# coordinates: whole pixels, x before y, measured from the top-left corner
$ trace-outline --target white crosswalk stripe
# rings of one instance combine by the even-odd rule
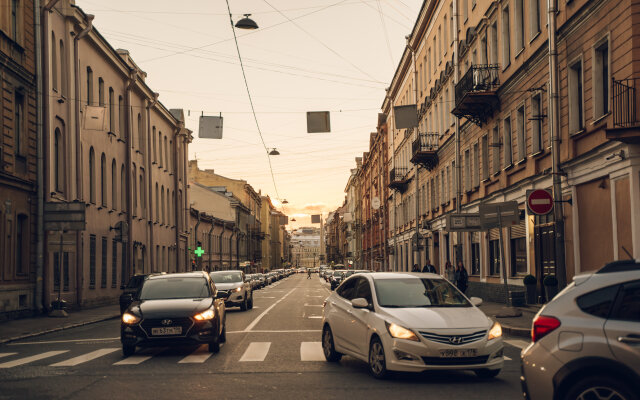
[[[155,348],[147,350],[141,353],[133,355],[126,358],[113,364],[114,365],[137,365],[152,358],[154,356],[166,350],[166,348]]]
[[[0,353],[0,358],[11,356],[16,354],[18,353],[13,352],[11,353]]]
[[[239,361],[242,362],[259,362],[264,361],[269,351],[272,342],[252,342],[247,348],[242,356]]]
[[[35,355],[4,363],[0,364],[0,368],[10,368],[26,364],[43,359],[51,357],[68,352],[70,350],[61,350],[57,351],[51,351]]]
[[[52,364],[50,365],[54,367],[69,366],[75,366],[95,359],[114,352],[120,350],[120,348],[104,348],[79,356],[57,363]]]
[[[326,361],[323,351],[321,342],[302,342],[300,348],[300,357],[301,361]]]
[[[212,353],[208,351],[208,345],[205,344],[200,346],[191,354],[181,359],[178,363],[182,364],[193,363],[203,363],[212,356]]]

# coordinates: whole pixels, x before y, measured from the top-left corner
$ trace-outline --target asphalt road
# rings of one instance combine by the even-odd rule
[[[446,372],[396,375],[385,381],[374,380],[368,373],[366,363],[345,356],[339,364],[325,362],[320,347],[322,303],[330,291],[315,274],[309,281],[304,274],[297,274],[254,293],[254,309],[244,313],[235,307],[227,310],[227,341],[218,354],[213,355],[204,347],[193,346],[139,350],[131,358],[123,359],[119,338],[119,320],[112,320],[0,346],[0,399],[175,399],[186,398],[272,399],[390,399],[521,399],[518,354],[525,342],[520,339],[506,337],[505,354],[509,359],[500,375],[492,380],[479,380],[472,372]]]

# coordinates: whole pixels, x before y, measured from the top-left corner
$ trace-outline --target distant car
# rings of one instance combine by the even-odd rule
[[[336,270],[332,275],[329,282],[330,282],[331,290],[335,289],[341,284],[345,277],[347,271],[341,270]]]
[[[210,273],[210,277],[214,282],[220,294],[225,300],[226,307],[239,306],[243,312],[253,308],[253,296],[250,284],[245,277],[243,271],[229,270],[227,271],[215,271]]]
[[[377,273],[373,274],[358,274],[346,279],[325,301],[323,311],[322,347],[326,360],[330,362],[338,362],[344,353],[368,363],[370,372],[376,378],[384,378],[389,371],[421,372],[427,370],[473,370],[479,378],[489,378],[497,376],[504,364],[501,324],[491,321],[477,306],[483,302],[478,298],[467,299],[460,291],[439,275],[423,273]]]
[[[576,276],[573,282],[541,309],[533,320],[532,343],[521,352],[522,371],[521,382],[525,399],[531,400],[546,399],[601,399],[640,400],[640,260],[610,262],[595,273]]]
[[[331,278],[333,275],[335,271],[331,270],[326,270],[324,274],[324,278],[326,282],[330,282]]]
[[[189,272],[185,273],[158,275],[152,275],[143,280],[139,298],[126,309],[121,318],[121,336],[122,350],[125,358],[134,354],[136,347],[178,345],[207,343],[211,352],[218,353],[220,344],[226,340],[226,313],[224,300],[220,298],[215,285],[206,272]]]

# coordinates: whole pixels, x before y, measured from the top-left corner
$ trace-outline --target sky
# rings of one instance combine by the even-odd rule
[[[236,29],[238,47],[244,66],[245,85],[225,0],[184,0],[180,2],[165,0],[75,0],[86,13],[95,14],[94,27],[116,48],[127,49],[138,66],[148,74],[146,83],[160,95],[159,100],[168,108],[185,109],[186,126],[193,131],[194,139],[189,148],[189,160],[197,159],[199,169],[210,169],[229,178],[245,180],[264,195],[269,195],[290,218],[289,228],[310,225],[310,215],[330,212],[343,204],[345,187],[356,157],[368,150],[369,134],[376,130],[377,115],[406,43],[405,36],[411,32],[423,0],[228,0],[234,24],[248,12],[260,28],[252,31]],[[223,139],[198,139],[198,123],[200,115],[224,117]],[[330,111],[331,132],[308,134],[306,128],[307,111]],[[266,151],[276,147],[280,155],[268,156]],[[256,111],[254,119],[248,91]]]

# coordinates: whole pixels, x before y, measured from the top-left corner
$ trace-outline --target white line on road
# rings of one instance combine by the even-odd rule
[[[32,356],[23,358],[9,362],[4,363],[0,364],[0,368],[11,368],[17,366],[22,365],[43,359],[51,357],[68,352],[70,350],[61,350],[59,351],[51,351]]]
[[[167,349],[165,348],[156,348],[151,350],[147,350],[143,353],[134,355],[126,358],[113,364],[114,365],[137,365],[149,359]]]
[[[271,343],[272,342],[252,342],[245,351],[239,361],[241,362],[258,361],[264,361],[268,353]]]
[[[185,357],[177,363],[183,364],[186,363],[202,363],[212,356],[213,353],[209,352],[207,344],[203,344],[196,349],[193,353]]]
[[[324,297],[324,296],[319,295],[321,296],[311,295],[306,295],[306,297],[312,297],[316,298],[321,297],[319,298]]]
[[[10,356],[17,354],[18,353],[12,352],[14,353],[0,353],[0,358]]]
[[[513,339],[505,339],[504,342],[510,345],[518,348],[523,349],[529,345],[529,342],[527,342],[523,340]]]
[[[249,331],[255,327],[260,320],[272,309],[280,302],[282,301],[296,289],[294,288],[277,301],[264,311],[249,324],[245,329],[245,331]]]
[[[320,319],[323,317],[321,316],[309,316],[306,318],[315,319]]]
[[[326,361],[323,351],[322,347],[321,342],[301,342],[300,353],[301,361]]]
[[[101,349],[79,356],[57,363],[52,364],[50,365],[54,367],[69,366],[75,366],[92,360],[114,352],[120,350],[119,348],[104,348],[106,349]]]
[[[256,297],[256,299],[274,299],[277,297],[267,297],[260,296]]]
[[[323,305],[308,304],[304,304],[304,306],[309,307],[323,307]]]
[[[110,341],[120,340],[120,337],[115,337],[113,338],[106,338],[84,339],[63,340],[53,341],[45,341],[29,342],[9,343],[8,346],[23,345],[32,345],[49,344],[62,343],[85,342]]]
[[[228,331],[227,334],[248,333],[317,333],[322,331],[320,330],[253,330],[248,332],[244,330],[240,331]]]

